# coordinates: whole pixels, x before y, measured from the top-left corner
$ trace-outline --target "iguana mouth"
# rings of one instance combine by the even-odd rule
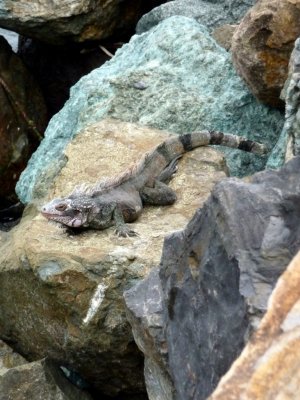
[[[51,213],[49,213],[41,211],[41,214],[45,217],[49,218],[55,216],[59,216],[58,212],[57,214]]]

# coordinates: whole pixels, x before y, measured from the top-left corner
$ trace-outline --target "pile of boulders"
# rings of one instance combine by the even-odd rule
[[[300,359],[297,349],[299,286],[298,259],[285,269],[298,250],[300,243],[299,114],[300,0],[232,0],[118,1],[69,0],[61,3],[28,1],[10,3],[0,1],[0,26],[21,34],[17,55],[0,36],[0,208],[19,200],[26,206],[21,222],[7,233],[2,230],[0,211],[0,338],[10,345],[0,343],[0,399],[63,399],[116,398],[124,400],[175,400],[244,398],[251,399],[270,397],[273,389],[296,400],[299,377],[296,366]],[[116,237],[113,227],[102,231],[66,232],[56,224],[49,224],[39,211],[43,202],[69,194],[77,184],[93,184],[104,176],[118,175],[152,148],[170,136],[205,129],[234,133],[265,144],[269,151],[267,155],[259,156],[237,150],[201,147],[183,156],[171,184],[177,195],[176,204],[166,207],[146,207],[133,227],[139,236],[127,238]]]

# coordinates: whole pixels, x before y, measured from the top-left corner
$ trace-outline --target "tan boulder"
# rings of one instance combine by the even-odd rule
[[[300,0],[259,0],[248,12],[243,19],[234,34],[232,44],[232,52],[234,64],[238,72],[246,82],[255,96],[264,103],[271,106],[279,107],[283,107],[283,103],[280,99],[280,92],[287,77],[289,60],[295,41],[300,34]]]
[[[300,375],[300,253],[298,253],[280,278],[269,300],[268,309],[256,332],[240,356],[234,363],[231,368],[221,380],[217,388],[209,398],[211,400],[224,400],[233,399],[254,400],[259,399],[294,400],[299,399]]]
[[[170,184],[177,193],[178,201],[171,207],[146,207],[141,217],[131,226],[140,236],[131,238],[117,238],[113,228],[102,231],[87,230],[77,235],[70,235],[40,215],[34,206],[29,206],[20,225],[7,234],[0,235],[0,335],[9,338],[32,360],[47,356],[59,363],[66,364],[102,392],[113,396],[119,392],[136,393],[144,390],[142,358],[134,342],[125,312],[123,292],[149,273],[151,269],[159,264],[164,237],[174,230],[182,229],[206,198],[215,182],[225,177],[223,156],[214,149],[202,147],[187,154],[180,160],[178,172]],[[88,127],[75,138],[65,151],[67,163],[55,181],[46,199],[68,194],[78,182],[94,183],[102,176],[119,173],[145,152],[165,139],[168,133],[114,120],[105,120]]]

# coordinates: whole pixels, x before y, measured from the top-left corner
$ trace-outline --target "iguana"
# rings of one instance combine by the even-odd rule
[[[221,145],[261,155],[266,154],[266,146],[242,137],[215,131],[201,131],[169,138],[144,155],[139,162],[126,170],[120,175],[109,179],[103,180],[92,186],[81,185],[76,187],[69,196],[55,199],[43,206],[41,210],[43,216],[72,228],[90,228],[102,230],[115,225],[118,236],[133,236],[137,234],[125,224],[136,220],[142,212],[143,204],[160,205],[172,205],[176,200],[176,193],[167,185],[177,169],[177,161],[184,153],[201,146],[212,145]]]

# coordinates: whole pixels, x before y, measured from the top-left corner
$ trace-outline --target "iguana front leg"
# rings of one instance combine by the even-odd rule
[[[119,237],[126,237],[133,236],[137,236],[137,233],[130,229],[126,223],[125,223],[123,215],[121,208],[117,205],[116,204],[113,215],[114,222],[116,227],[115,232]]]

